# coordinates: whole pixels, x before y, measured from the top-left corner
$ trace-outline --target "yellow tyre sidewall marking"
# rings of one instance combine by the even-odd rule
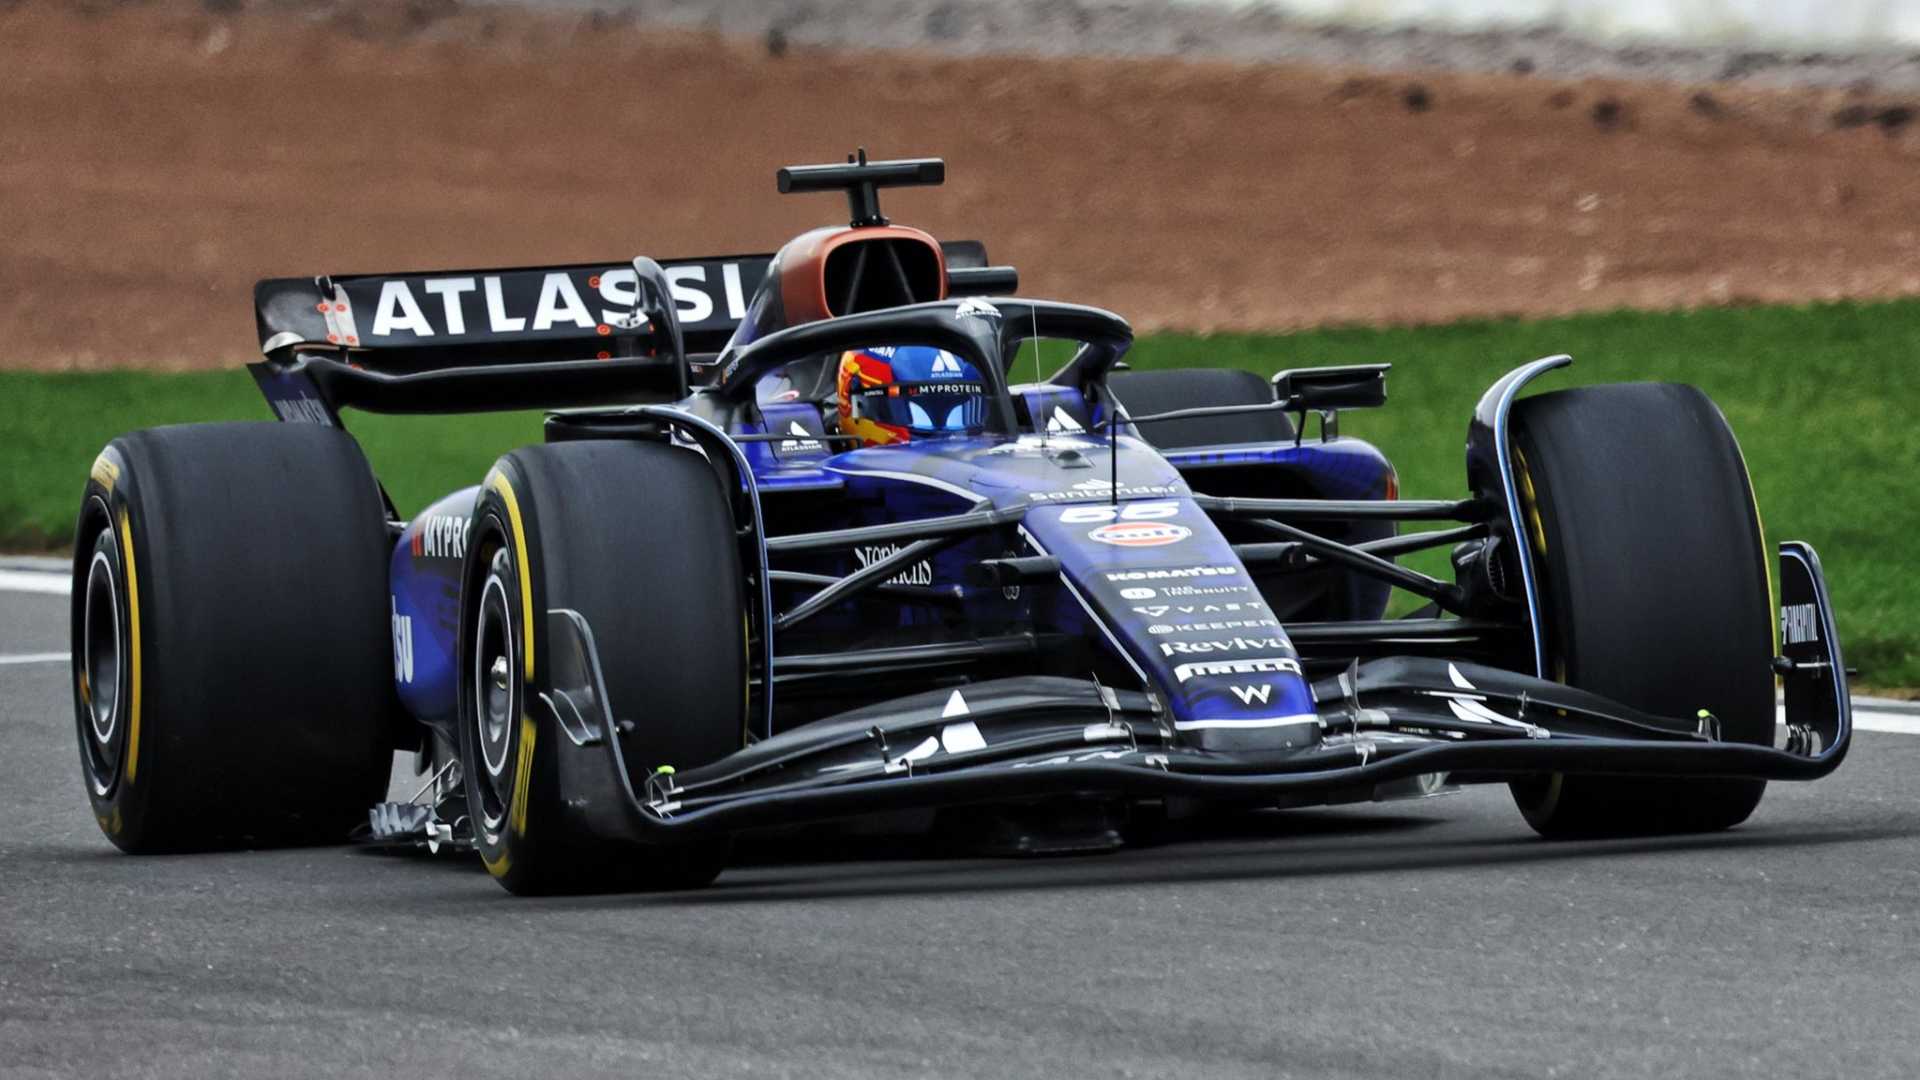
[[[527,817],[530,800],[529,792],[537,727],[530,712],[523,711],[521,720],[520,743],[517,759],[513,791],[509,808],[508,825],[510,832],[525,837],[527,830]]]
[[[109,452],[103,450],[96,458],[90,470],[90,477],[108,493],[113,491],[120,473],[119,465],[112,459]]]
[[[531,683],[534,679],[534,624],[530,574],[525,532],[515,493],[504,475],[497,469],[489,474],[488,483],[500,496],[504,504],[512,531],[523,611],[524,669],[526,682]]]
[[[1767,544],[1764,521],[1757,503],[1757,493],[1742,449],[1737,438],[1732,436],[1729,423],[1729,434],[1733,439],[1746,481],[1759,539],[1763,564],[1763,576],[1767,586],[1770,634],[1774,656],[1780,655],[1781,649],[1779,617],[1779,604],[1775,589],[1773,564],[1775,560]],[[1776,685],[1780,682],[1776,676]]]
[[[129,666],[130,700],[128,737],[124,775],[125,782],[130,786],[135,782],[138,764],[141,728],[142,674],[142,651],[139,606],[139,591],[130,522],[124,506],[118,514],[126,581],[130,662]]]
[[[1547,548],[1543,525],[1537,506],[1536,493],[1525,456],[1516,444],[1513,449],[1518,484],[1522,500],[1522,504],[1527,520],[1525,524],[1530,533],[1535,551],[1544,558]]]
[[[534,624],[530,569],[525,530],[516,494],[503,473],[496,469],[488,475],[487,485],[501,497],[511,531],[522,604],[523,625],[522,631],[524,683],[531,685],[535,678]],[[527,708],[524,691],[521,727],[514,782],[508,808],[508,833],[526,836],[532,769],[537,727]],[[496,859],[482,861],[493,876],[504,876],[512,866],[510,856],[504,848]]]

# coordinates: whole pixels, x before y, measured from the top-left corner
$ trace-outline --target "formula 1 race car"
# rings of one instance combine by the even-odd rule
[[[1838,767],[1851,741],[1846,676],[1819,562],[1805,543],[1779,545],[1779,604],[1743,458],[1723,415],[1698,389],[1670,384],[1603,385],[1518,396],[1568,356],[1524,363],[1489,388],[1466,424],[1466,494],[1452,499],[1404,499],[1381,451],[1336,429],[1340,410],[1383,406],[1388,364],[1281,371],[1127,369],[1130,326],[1099,308],[1012,297],[1018,278],[972,242],[943,243],[880,215],[879,188],[942,182],[940,160],[870,161],[780,169],[781,192],[845,191],[852,222],[799,235],[775,255],[261,281],[254,294],[264,359],[249,368],[281,423],[195,424],[115,438],[93,463],[73,556],[73,683],[84,778],[101,828],[132,852],[347,839],[471,849],[515,893],[702,886],[714,878],[741,830],[933,810],[985,850],[1033,853],[1111,848],[1171,808],[1301,806],[1425,794],[1464,783],[1507,783],[1528,824],[1548,837],[1716,830],[1748,818],[1769,780],[1812,780]],[[347,408],[398,414],[546,408],[545,442],[503,455],[480,480],[403,519],[339,419]],[[412,802],[382,802],[395,749],[415,750],[421,789]],[[1426,548],[1450,551],[1451,581],[1394,561]],[[1386,618],[1394,588],[1425,602],[1406,617]],[[1776,735],[1775,680],[1784,682],[1786,732]]]

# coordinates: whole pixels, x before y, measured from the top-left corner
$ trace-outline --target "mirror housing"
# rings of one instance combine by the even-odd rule
[[[1272,380],[1277,401],[1290,411],[1330,411],[1348,408],[1380,407],[1386,403],[1385,376],[1392,364],[1381,363],[1287,370],[1277,373]]]

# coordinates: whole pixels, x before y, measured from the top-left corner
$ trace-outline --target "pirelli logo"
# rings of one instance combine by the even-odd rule
[[[1211,676],[1268,673],[1282,673],[1301,675],[1302,669],[1297,661],[1285,658],[1252,658],[1178,664],[1173,669],[1177,681],[1183,683],[1196,676]]]

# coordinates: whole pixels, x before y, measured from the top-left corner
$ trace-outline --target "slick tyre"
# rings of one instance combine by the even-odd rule
[[[402,714],[393,686],[386,576],[389,543],[382,494],[357,444],[340,430],[299,423],[189,424],[134,432],[110,442],[93,465],[77,522],[72,591],[72,681],[83,776],[97,821],[112,843],[131,853],[342,841],[385,791]]]
[[[558,608],[578,612],[591,627],[621,745],[637,792],[654,769],[700,766],[738,749],[744,741],[747,676],[743,574],[730,511],[714,469],[697,453],[660,444],[598,440],[557,443],[519,449],[500,459],[482,487],[465,569],[462,611],[461,757],[476,846],[488,871],[512,893],[528,895],[690,888],[706,885],[722,870],[728,852],[725,839],[671,847],[638,846],[595,838],[569,812],[560,763],[567,735],[540,699],[551,669],[545,613]]]
[[[1704,709],[1717,717],[1725,740],[1770,745],[1774,735],[1772,604],[1759,517],[1741,452],[1722,413],[1698,388],[1669,384],[1625,384],[1572,389],[1522,399],[1513,410],[1513,444],[1525,531],[1535,559],[1550,677],[1654,714],[1691,719]],[[1745,821],[1761,799],[1765,782],[1733,779],[1665,779],[1552,775],[1515,782],[1512,793],[1531,827],[1547,837],[1623,836],[1720,830]]]

